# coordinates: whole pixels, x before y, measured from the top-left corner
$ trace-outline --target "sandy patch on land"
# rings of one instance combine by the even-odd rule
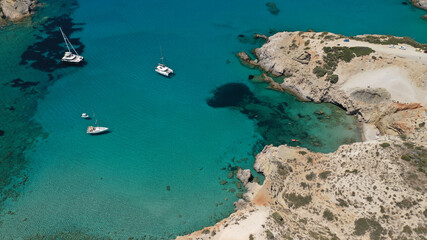
[[[376,126],[372,124],[363,124],[363,131],[364,141],[369,141],[378,139],[377,138],[377,134],[378,130]]]
[[[391,95],[392,100],[398,101],[404,103],[411,103],[416,102],[423,103],[427,103],[427,91],[416,86],[414,86],[406,70],[400,67],[394,66],[393,66],[367,71],[353,75],[342,85],[342,89],[349,93],[350,93],[357,88],[385,88]]]
[[[250,235],[253,234],[256,240],[256,235],[264,234],[265,229],[261,226],[266,222],[269,215],[269,208],[261,207],[257,211],[253,212],[245,219],[238,222],[238,224],[231,224],[226,228],[216,234],[212,239],[231,240],[248,240]]]

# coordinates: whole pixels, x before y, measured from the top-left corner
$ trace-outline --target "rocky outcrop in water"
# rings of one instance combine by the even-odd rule
[[[427,0],[411,0],[412,4],[417,7],[422,9],[427,10]]]
[[[415,51],[415,47],[427,49],[426,45],[416,43],[403,38],[391,38],[377,35],[356,37],[350,40],[341,35],[325,32],[321,33],[311,32],[282,32],[269,37],[269,41],[260,48],[254,50],[257,59],[252,59],[245,53],[238,54],[242,61],[250,65],[261,69],[276,77],[284,77],[283,83],[278,84],[267,77],[263,78],[271,84],[271,88],[290,91],[302,99],[317,102],[329,102],[338,105],[347,110],[348,113],[357,114],[359,120],[365,123],[375,125],[384,134],[413,134],[417,124],[426,121],[425,105],[410,110],[400,111],[395,111],[396,105],[406,105],[416,102],[427,103],[427,54]],[[407,50],[401,50],[395,44],[400,40]],[[367,39],[372,42],[383,40],[384,44],[375,44],[360,40]],[[390,47],[386,45],[387,41],[395,43]],[[427,130],[422,135],[426,138]],[[395,127],[398,125],[405,125],[405,127]]]
[[[31,14],[36,6],[37,0],[0,0],[0,18],[4,18],[11,21],[17,21]]]

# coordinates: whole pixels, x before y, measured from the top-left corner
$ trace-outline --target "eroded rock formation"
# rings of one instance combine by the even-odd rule
[[[37,2],[37,0],[0,0],[0,18],[4,18],[11,21],[16,21],[22,19],[22,18],[30,15],[35,7]]]

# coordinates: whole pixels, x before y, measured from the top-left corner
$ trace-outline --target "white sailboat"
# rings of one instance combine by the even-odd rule
[[[162,63],[159,63],[157,67],[155,69],[156,72],[164,76],[168,77],[172,74],[174,73],[172,69],[168,67],[164,64],[164,58],[162,54],[162,50],[160,47],[161,58],[160,58]]]
[[[87,133],[93,135],[103,133],[108,131],[110,129],[106,127],[101,127],[97,124],[97,120],[96,119],[95,124],[97,126],[88,126],[87,131]]]
[[[64,41],[68,50],[64,55],[61,60],[63,62],[72,63],[76,63],[76,64],[81,62],[84,60],[83,56],[80,56],[75,49],[67,37],[64,33],[61,28],[59,28],[64,39]],[[70,49],[70,48],[70,46],[73,51],[72,53]]]

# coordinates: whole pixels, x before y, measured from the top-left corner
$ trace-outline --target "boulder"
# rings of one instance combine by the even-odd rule
[[[423,15],[421,18],[424,20],[427,20],[427,15]]]
[[[245,200],[241,199],[239,199],[239,200],[233,203],[235,207],[235,211],[241,210],[246,208],[247,202]]]
[[[0,5],[1,11],[4,17],[12,21],[15,21],[20,19],[31,14],[32,8],[33,10],[36,2],[37,1],[31,0],[2,0],[1,2],[0,0]]]
[[[357,89],[350,94],[350,96],[353,100],[357,100],[368,104],[375,104],[385,102],[389,102],[391,98],[391,95],[386,89],[382,88],[369,88],[365,89]]]
[[[265,40],[268,41],[268,37],[265,35],[258,34],[254,34],[254,38],[260,38]]]
[[[257,66],[258,64],[257,65],[257,60],[252,60],[252,58],[245,52],[239,52],[237,55],[243,63],[251,67]]]
[[[412,4],[417,7],[422,9],[427,10],[427,0],[411,0]]]
[[[253,179],[252,175],[249,169],[242,170],[240,167],[236,175],[236,177],[242,182],[244,186],[252,179]]]

